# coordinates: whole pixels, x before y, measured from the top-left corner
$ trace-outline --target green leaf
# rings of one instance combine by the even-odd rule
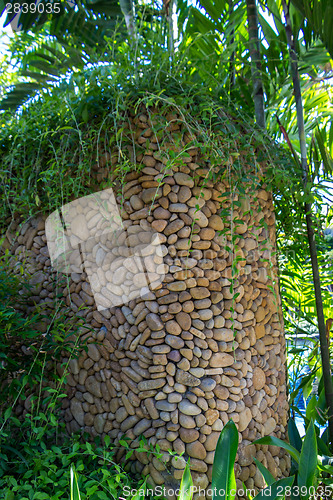
[[[296,425],[293,419],[290,418],[288,422],[288,435],[290,444],[299,452],[301,452],[302,444],[302,440]]]
[[[15,448],[9,445],[4,445],[3,443],[2,448],[3,450],[7,450],[18,456],[26,466],[28,469],[29,465],[27,461],[22,454],[22,453]]]
[[[226,425],[221,432],[217,445],[214,459],[212,475],[212,488],[214,492],[216,491],[223,490],[225,495],[217,495],[214,493],[213,500],[217,499],[222,500],[228,499],[229,500],[234,500],[236,494],[230,494],[231,490],[236,490],[236,483],[234,470],[234,466],[238,445],[238,432],[234,423],[231,419]]]
[[[316,407],[317,405],[317,400],[315,395],[314,394],[308,403],[307,402],[306,413],[306,418],[309,420],[316,417],[317,415]]]
[[[255,496],[253,500],[265,500],[263,499],[276,500],[281,499],[285,497],[285,492],[287,487],[291,487],[294,481],[294,476],[289,477],[281,479],[275,482],[266,488],[262,490]]]
[[[9,416],[10,417],[12,413],[12,407],[8,407],[5,412],[4,415],[4,419],[5,421],[8,420]]]
[[[88,106],[86,104],[83,108],[82,113],[82,118],[85,123],[87,123],[89,118]]]
[[[331,174],[333,169],[333,162],[328,150],[326,147],[325,143],[320,130],[318,128],[315,133],[315,138],[318,145],[320,151],[325,173],[327,174]]]
[[[184,470],[180,486],[180,492],[179,490],[178,500],[191,500],[193,495],[193,482],[190,470],[189,465],[187,464]]]
[[[276,446],[280,447],[284,449],[289,452],[291,456],[295,459],[297,463],[299,463],[300,457],[300,453],[292,446],[276,437],[272,436],[267,436],[254,441],[254,444],[260,444]]]
[[[306,490],[306,494],[300,496],[305,500],[309,498],[310,494],[310,487],[314,486],[318,460],[317,457],[317,444],[315,430],[312,420],[308,427],[304,440],[300,457],[299,465],[298,478],[298,486],[300,487],[301,491]]]
[[[270,472],[258,459],[254,458],[254,460],[257,465],[259,469],[259,470],[263,476],[265,481],[268,486],[272,485],[275,481],[275,479],[273,475]]]

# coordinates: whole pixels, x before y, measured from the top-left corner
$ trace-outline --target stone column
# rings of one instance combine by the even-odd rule
[[[213,181],[205,162],[201,163],[197,147],[190,148],[176,167],[168,168],[159,150],[148,148],[136,159],[144,168],[127,174],[117,201],[125,228],[135,244],[139,244],[141,231],[148,230],[159,235],[160,253],[154,256],[154,266],[163,266],[163,280],[126,303],[97,309],[94,294],[83,268],[71,273],[69,285],[63,292],[72,311],[85,319],[87,328],[80,330],[82,341],[88,342],[88,350],[69,362],[68,389],[65,416],[69,431],[85,430],[93,436],[108,434],[116,444],[125,433],[135,449],[142,434],[153,446],[158,445],[163,454],[162,462],[147,454],[134,452],[133,469],[148,474],[156,485],[166,484],[174,487],[179,483],[186,460],[190,458],[194,484],[206,489],[211,481],[214,453],[220,432],[231,417],[238,427],[240,440],[236,469],[238,487],[261,488],[264,482],[253,461],[255,456],[278,478],[288,474],[289,460],[284,452],[274,447],[259,447],[251,442],[267,434],[286,439],[287,405],[285,370],[285,348],[275,253],[275,221],[271,194],[261,188],[249,194],[228,194],[231,184],[226,180]],[[44,302],[55,278],[47,251],[43,222],[38,221],[33,231],[24,227],[16,244],[15,253],[22,258],[27,250],[34,257],[41,280],[37,295]],[[100,280],[108,282],[104,261],[126,280],[127,273],[138,274],[140,269],[127,269],[119,260],[116,245],[110,246],[106,235],[99,255]],[[82,234],[86,230],[94,213],[86,209],[80,220]],[[141,114],[133,123],[140,125],[139,130],[148,130],[147,117]],[[143,256],[143,263],[149,275],[152,258]],[[143,139],[154,145],[154,136],[150,129]],[[169,449],[184,456],[177,461],[168,454]],[[106,175],[104,166],[97,169],[97,180]],[[101,244],[90,250],[96,256]],[[136,139],[139,145],[142,135],[137,134]]]

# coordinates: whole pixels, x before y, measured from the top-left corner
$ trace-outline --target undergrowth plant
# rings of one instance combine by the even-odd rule
[[[93,500],[102,500],[119,499],[125,486],[129,489],[139,488],[144,481],[139,477],[132,476],[125,471],[122,466],[116,463],[114,457],[117,450],[110,447],[110,439],[106,437],[104,443],[95,443],[83,442],[78,439],[65,439],[60,443],[47,446],[42,439],[38,449],[33,444],[23,443],[23,450],[12,465],[16,472],[7,472],[0,477],[0,498],[7,500],[28,500],[32,499],[47,500],[68,500],[72,488],[72,499]]]
[[[0,458],[0,473],[4,474],[11,469],[11,462],[22,455],[22,444],[48,438],[49,433],[48,424],[54,427],[58,424],[61,401],[65,396],[63,388],[66,372],[60,377],[56,371],[56,364],[60,362],[60,351],[67,351],[70,356],[77,356],[76,347],[69,337],[70,331],[66,323],[64,314],[57,310],[49,321],[46,332],[42,334],[40,328],[46,313],[35,308],[34,312],[27,313],[25,300],[30,288],[29,282],[24,274],[23,267],[14,266],[15,271],[9,271],[8,256],[3,256],[0,261],[0,341],[1,361],[0,382],[1,386],[0,407],[0,443],[2,451]]]

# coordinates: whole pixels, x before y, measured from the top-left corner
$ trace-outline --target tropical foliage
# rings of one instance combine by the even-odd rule
[[[286,497],[301,500],[306,500],[311,496],[317,494],[325,496],[330,495],[333,482],[332,478],[327,477],[333,473],[333,467],[329,465],[330,457],[318,453],[317,439],[320,441],[312,421],[308,424],[306,433],[302,441],[294,421],[290,419],[288,428],[290,444],[270,436],[259,439],[255,443],[264,445],[277,446],[286,450],[292,458],[293,467],[289,477],[276,480],[264,465],[254,459],[264,480],[265,487],[251,499],[260,500],[267,497],[273,500],[282,499]],[[214,459],[212,485],[212,499],[234,500],[236,495],[236,486],[234,468],[235,459],[238,448],[238,430],[231,419],[221,432],[217,445]],[[194,491],[190,473],[187,467],[184,472],[178,500],[191,500]],[[242,496],[249,497],[249,492],[244,485]]]

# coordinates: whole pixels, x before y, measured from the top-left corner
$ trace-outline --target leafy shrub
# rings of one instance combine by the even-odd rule
[[[17,455],[17,459],[11,463],[11,470],[0,478],[0,499],[13,500],[17,499],[24,500],[32,499],[45,500],[68,499],[70,488],[70,468],[78,472],[78,485],[82,500],[88,499],[93,500],[104,500],[117,499],[125,486],[138,488],[144,481],[139,478],[133,478],[114,462],[115,450],[111,449],[108,437],[103,444],[93,445],[88,442],[81,443],[77,440],[72,440],[68,438],[67,442],[60,445],[55,444],[47,447],[43,441],[28,443],[22,443],[23,447],[21,456]]]
[[[13,260],[9,261],[7,256],[0,258],[0,409],[4,411],[4,405],[11,403],[15,406],[19,399],[24,400],[28,394],[39,393],[39,400],[44,394],[49,402],[51,393],[60,381],[54,369],[56,362],[60,360],[60,353],[64,351],[68,352],[68,357],[77,356],[76,338],[73,331],[73,324],[66,319],[66,309],[61,302],[51,318],[47,317],[48,313],[37,305],[29,309],[34,312],[27,313],[27,297],[31,291],[27,274],[24,270],[23,265],[14,265]],[[46,333],[41,333],[41,324],[47,324]],[[76,323],[77,330],[83,322],[79,319]],[[46,391],[46,385],[48,385],[48,395]],[[60,385],[64,382],[63,378]]]

